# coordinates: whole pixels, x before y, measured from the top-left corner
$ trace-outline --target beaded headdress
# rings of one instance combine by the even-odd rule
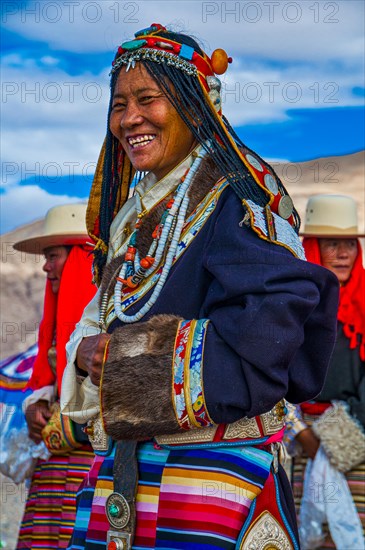
[[[284,187],[269,165],[255,153],[243,144],[222,114],[220,93],[221,83],[217,76],[224,73],[232,60],[223,49],[216,49],[210,58],[191,37],[171,32],[161,25],[154,23],[149,27],[136,32],[134,39],[123,43],[118,49],[113,62],[111,72],[111,103],[116,82],[121,68],[125,67],[127,71],[134,68],[137,63],[142,63],[167,96],[196,139],[206,150],[240,198],[245,201],[250,200],[263,207],[267,205],[290,223],[295,229],[299,231],[299,218]],[[108,129],[106,139],[99,160],[90,196],[87,217],[87,225],[90,236],[95,240],[95,279],[100,280],[101,272],[106,260],[110,223],[128,198],[129,190],[135,171],[121,146]],[[173,85],[176,94],[172,94],[166,79]],[[192,124],[192,119],[201,121],[198,128]],[[111,111],[110,102],[108,120]],[[211,143],[208,149],[206,143]]]

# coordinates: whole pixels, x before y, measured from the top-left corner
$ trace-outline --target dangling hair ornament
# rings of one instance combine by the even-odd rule
[[[220,75],[226,72],[228,64],[232,63],[232,58],[228,56],[225,50],[219,48],[213,51],[211,58],[211,65],[214,73]],[[221,81],[215,76],[207,76],[206,80],[209,90],[208,95],[217,113],[221,112]]]
[[[213,104],[216,111],[219,112],[221,109],[221,82],[217,77],[213,76],[207,76],[206,80],[209,88],[208,96]]]

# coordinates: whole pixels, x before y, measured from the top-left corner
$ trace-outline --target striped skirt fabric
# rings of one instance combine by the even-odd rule
[[[357,466],[345,474],[356,509],[360,518],[365,537],[365,463]],[[304,456],[293,458],[292,465],[292,485],[297,516],[299,517],[300,506],[303,493],[304,477],[305,470],[308,458]],[[336,548],[332,539],[327,525],[324,525],[325,540],[320,548]],[[309,427],[318,416],[305,414],[303,418],[305,422]],[[336,496],[334,487],[329,487],[327,497],[332,498]]]
[[[138,445],[139,482],[136,502],[137,522],[133,550],[141,550],[153,548],[206,550],[215,548],[233,550],[248,514],[252,500],[260,494],[268,476],[273,456],[264,450],[248,446],[215,448],[175,449],[171,450],[155,447],[151,441]],[[105,549],[106,533],[109,527],[105,514],[105,500],[113,490],[112,478],[114,456],[106,457],[96,457],[93,466],[78,495],[78,507],[74,533],[69,548],[73,550],[83,549],[94,550]]]
[[[66,548],[73,531],[76,513],[76,496],[80,485],[86,476],[93,461],[94,455],[90,445],[86,444],[68,455],[52,456],[47,461],[39,460],[32,478],[18,540],[17,549],[59,549]]]

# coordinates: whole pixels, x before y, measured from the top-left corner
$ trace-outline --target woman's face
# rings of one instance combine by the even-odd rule
[[[345,283],[349,280],[354,263],[357,256],[357,240],[352,238],[320,238],[319,243],[322,265],[331,271],[337,276],[340,283]]]
[[[120,72],[114,92],[112,108],[110,119],[110,129],[112,133],[120,142],[135,169],[141,171],[153,172],[159,181],[187,156],[196,144],[195,138],[161,89],[142,64],[137,63],[135,68],[128,71],[123,67]]]
[[[45,249],[44,253],[45,257],[45,264],[43,265],[43,269],[47,274],[47,278],[51,284],[52,292],[56,294],[59,290],[62,272],[69,253],[67,248],[63,246],[56,246]]]

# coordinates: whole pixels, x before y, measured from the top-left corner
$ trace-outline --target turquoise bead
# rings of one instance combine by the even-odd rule
[[[121,47],[126,50],[130,51],[133,50],[138,49],[147,43],[147,40],[143,39],[139,40],[134,40],[122,43]]]
[[[118,506],[114,504],[111,504],[109,507],[109,513],[111,517],[118,517],[120,511]]]
[[[152,27],[145,28],[140,30],[136,32],[134,36],[136,37],[150,34],[158,30],[158,28],[154,26],[150,26]]]

